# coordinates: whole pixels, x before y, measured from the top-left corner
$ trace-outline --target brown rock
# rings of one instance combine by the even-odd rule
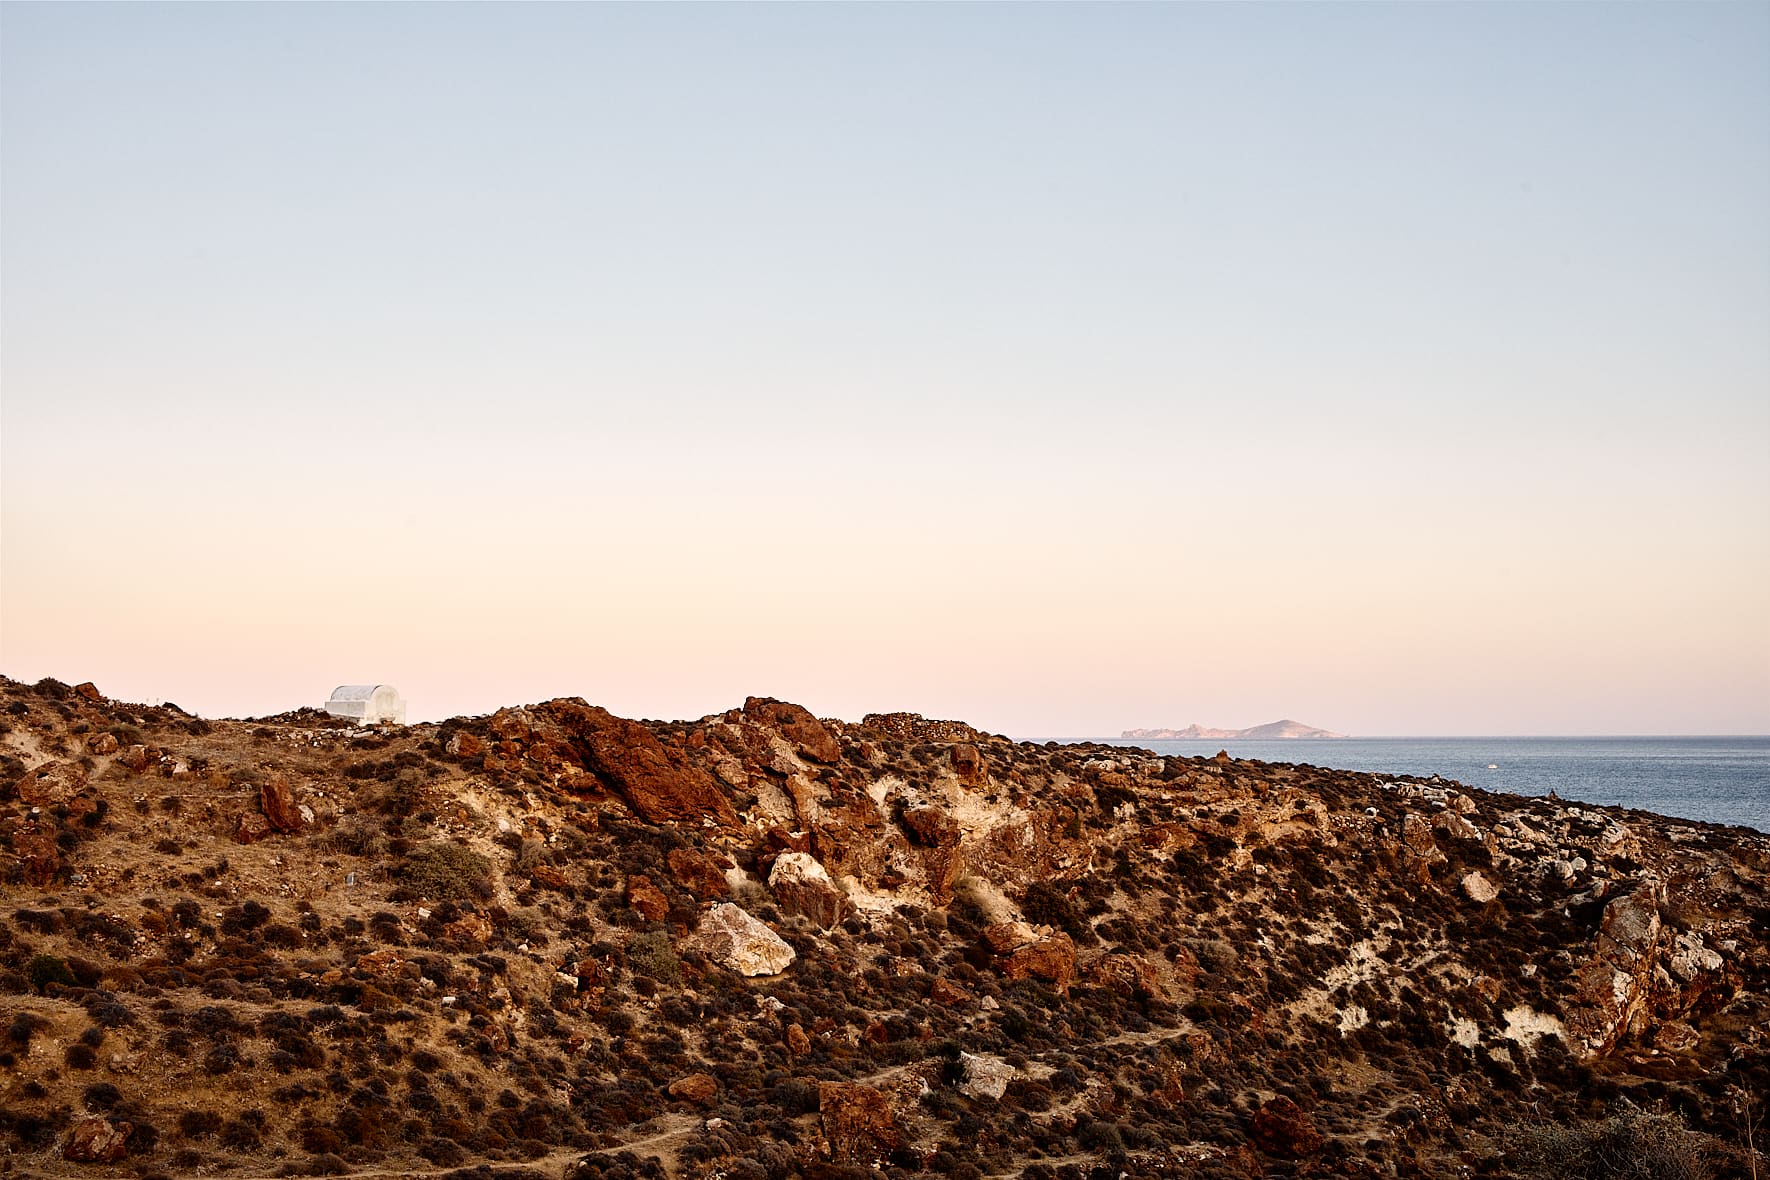
[[[719,1089],[716,1079],[704,1072],[698,1072],[672,1082],[668,1087],[668,1092],[672,1097],[698,1105],[705,1106],[711,1104],[717,1096]]]
[[[464,760],[483,756],[486,752],[486,743],[477,735],[464,731],[456,731],[445,745],[445,751],[450,755]]]
[[[571,889],[571,881],[565,872],[554,866],[542,863],[535,865],[531,871],[531,877],[537,887],[565,891]]]
[[[994,924],[985,928],[982,935],[995,954],[1006,954],[1038,941],[1048,929],[1041,930],[1019,920]]]
[[[840,743],[817,718],[801,706],[768,698],[749,697],[744,704],[743,713],[751,722],[779,733],[799,754],[822,763],[835,763],[841,760]]]
[[[134,1127],[128,1122],[113,1123],[101,1117],[91,1117],[82,1120],[74,1126],[62,1150],[63,1157],[73,1163],[115,1164],[127,1155],[127,1140]]]
[[[788,1024],[785,1033],[785,1038],[789,1052],[796,1057],[802,1057],[810,1053],[812,1049],[812,1043],[804,1028],[798,1023]]]
[[[1605,909],[1594,956],[1579,974],[1575,989],[1575,1006],[1567,1013],[1567,1024],[1575,1039],[1574,1050],[1586,1061],[1606,1055],[1625,1034],[1645,1032],[1650,1016],[1650,991],[1661,927],[1659,908],[1662,896],[1656,886],[1649,884],[1611,901]]]
[[[1481,871],[1470,871],[1463,876],[1460,883],[1463,890],[1469,899],[1479,904],[1485,904],[1495,899],[1501,891]]]
[[[820,1082],[820,1119],[824,1136],[830,1148],[831,1163],[840,1166],[874,1167],[903,1143],[902,1134],[892,1113],[887,1095],[869,1086],[854,1083]]]
[[[144,772],[156,760],[144,745],[137,744],[127,747],[118,757],[118,761],[133,773],[139,774]]]
[[[826,870],[815,858],[806,853],[788,852],[776,858],[769,877],[769,886],[785,913],[802,916],[826,930],[834,927],[848,911],[850,904],[845,894],[834,885]]]
[[[929,999],[946,1007],[956,1007],[970,1002],[975,998],[969,991],[941,977],[936,977],[930,986]]]
[[[1074,976],[1075,966],[1075,947],[1069,935],[1059,932],[1014,952],[1001,962],[1001,970],[1006,978],[1013,980],[1034,977],[1049,981],[1058,992],[1065,992]]]
[[[1438,814],[1433,821],[1433,828],[1444,833],[1453,839],[1476,842],[1481,841],[1482,837],[1480,830],[1461,814],[1453,810],[1447,810]]]
[[[902,816],[903,825],[915,842],[925,847],[951,846],[958,841],[960,830],[958,823],[942,810],[930,805],[904,809]]]
[[[62,868],[62,861],[55,831],[30,824],[13,837],[12,850],[18,858],[29,883],[38,886],[48,885],[58,877]]]
[[[119,748],[119,742],[115,735],[108,732],[93,733],[87,737],[86,744],[88,750],[95,755],[107,755],[116,753]]]
[[[728,902],[714,904],[703,917],[693,936],[683,944],[686,948],[701,951],[726,968],[746,976],[777,975],[786,970],[797,957],[795,950],[767,926],[738,906]]]
[[[1126,996],[1165,997],[1159,974],[1153,965],[1140,956],[1116,952],[1105,955],[1091,966],[1088,973],[1090,978],[1096,985]]]
[[[357,959],[354,970],[358,975],[381,984],[391,984],[418,974],[418,968],[392,951],[383,949],[365,953]]]
[[[557,741],[568,744],[584,767],[615,790],[639,814],[650,822],[713,820],[724,826],[736,826],[737,817],[724,793],[709,774],[688,762],[684,754],[664,747],[646,726],[576,700],[554,700],[538,708],[546,720],[558,729]]]
[[[528,741],[534,730],[534,718],[526,708],[501,708],[492,715],[487,724],[491,732],[501,740],[517,742]]]
[[[464,915],[460,918],[444,926],[444,933],[447,938],[458,943],[485,945],[494,937],[495,929],[489,919],[477,913]]]
[[[295,797],[293,789],[284,774],[272,774],[262,787],[260,794],[260,808],[272,828],[279,832],[292,833],[299,832],[304,825],[304,818]]]
[[[969,742],[959,742],[949,748],[949,757],[956,775],[963,784],[970,786],[981,785],[987,778],[985,763],[981,753],[975,745]]]
[[[72,687],[73,692],[86,700],[94,703],[103,701],[103,695],[92,682],[84,682]]]
[[[87,783],[87,774],[77,764],[63,761],[52,761],[26,773],[15,781],[14,790],[20,801],[31,806],[50,807],[67,804],[83,790]]]
[[[1296,1160],[1319,1151],[1323,1145],[1323,1137],[1309,1118],[1293,1100],[1280,1096],[1269,1100],[1256,1110],[1250,1124],[1249,1137],[1259,1149],[1269,1155]]]
[[[682,886],[703,901],[723,898],[729,895],[729,885],[724,870],[732,865],[729,859],[722,856],[715,858],[687,848],[678,848],[670,851],[667,858],[670,869]]]
[[[626,890],[627,903],[649,922],[661,921],[669,912],[668,898],[643,875],[635,875],[628,879]]]
[[[239,817],[234,834],[234,839],[241,844],[251,844],[270,836],[274,830],[268,818],[260,812],[246,812]]]

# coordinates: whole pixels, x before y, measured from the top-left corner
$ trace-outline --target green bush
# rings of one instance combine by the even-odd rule
[[[491,864],[487,859],[466,846],[448,841],[435,841],[418,846],[409,852],[394,873],[401,883],[420,896],[437,900],[464,900],[489,897],[492,892]]]
[[[47,954],[39,954],[32,958],[27,968],[27,975],[34,987],[41,991],[53,982],[72,987],[77,984],[77,980],[67,961],[59,956]]]
[[[637,974],[665,983],[679,983],[681,976],[680,962],[668,937],[663,931],[653,931],[636,936],[627,947],[626,956],[629,967]]]

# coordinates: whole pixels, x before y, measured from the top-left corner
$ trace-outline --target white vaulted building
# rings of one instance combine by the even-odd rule
[[[325,705],[325,711],[332,715],[350,718],[364,725],[389,724],[405,724],[405,703],[396,688],[390,685],[342,685],[336,688]]]

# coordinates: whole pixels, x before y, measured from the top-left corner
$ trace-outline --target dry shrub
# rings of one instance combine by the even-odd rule
[[[489,897],[492,891],[491,865],[487,859],[466,846],[448,841],[436,841],[411,849],[395,872],[400,883],[422,897],[439,900],[465,900]]]
[[[1627,1108],[1601,1121],[1574,1126],[1546,1125],[1527,1127],[1518,1133],[1511,1146],[1511,1156],[1522,1168],[1521,1174],[1539,1180],[1705,1180],[1713,1174],[1706,1157],[1707,1139],[1689,1130],[1676,1115]]]

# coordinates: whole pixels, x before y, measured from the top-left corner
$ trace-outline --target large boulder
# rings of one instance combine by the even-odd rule
[[[759,726],[773,730],[788,742],[798,754],[820,763],[833,764],[841,760],[841,746],[823,723],[801,706],[769,698],[750,697],[746,699],[742,712],[746,719]]]
[[[688,848],[675,848],[668,853],[667,862],[678,883],[702,901],[728,897],[730,889],[725,873],[727,868],[733,867],[731,861],[722,855],[716,858]]]
[[[669,913],[669,899],[645,875],[634,875],[628,879],[626,886],[626,897],[628,904],[648,922],[659,922]]]
[[[51,761],[27,772],[16,780],[13,789],[20,801],[30,806],[49,807],[66,804],[75,798],[86,787],[88,779],[86,772],[76,763],[61,761]]]
[[[132,1123],[124,1122],[113,1123],[101,1117],[89,1117],[75,1124],[62,1149],[63,1157],[71,1162],[98,1164],[113,1164],[123,1159],[128,1151],[127,1140],[133,1129]]]
[[[1088,970],[1089,980],[1097,986],[1127,997],[1138,996],[1164,998],[1165,992],[1159,974],[1153,965],[1144,958],[1130,953],[1114,952],[1101,957]]]
[[[286,777],[281,774],[273,774],[262,786],[260,794],[260,809],[272,828],[281,833],[297,833],[305,826],[306,818]]]
[[[684,944],[688,949],[697,950],[729,969],[746,976],[778,975],[796,959],[796,952],[767,926],[735,904],[721,903],[716,905],[703,917],[697,930]]]
[[[840,1166],[877,1167],[889,1153],[903,1145],[903,1137],[886,1094],[868,1085],[828,1081],[819,1083],[820,1117],[823,1133],[830,1150],[831,1163]]]
[[[1018,1071],[1005,1061],[992,1055],[961,1052],[959,1058],[963,1076],[957,1087],[959,1091],[969,1097],[999,1101]]]
[[[672,1082],[668,1087],[668,1092],[672,1097],[701,1106],[710,1105],[718,1095],[719,1088],[716,1079],[704,1072],[696,1072]]]
[[[949,748],[949,757],[956,777],[966,786],[976,786],[982,784],[987,777],[986,765],[981,753],[975,744],[968,742],[956,742]]]
[[[846,895],[836,887],[822,864],[806,852],[786,852],[776,858],[769,876],[769,886],[785,912],[801,916],[826,930],[835,927],[850,906]]]
[[[1000,969],[1007,979],[1016,981],[1028,978],[1037,978],[1048,982],[1059,992],[1066,992],[1075,974],[1075,946],[1068,933],[1058,932],[1019,948],[1000,960]]]
[[[728,798],[709,774],[690,763],[682,753],[665,747],[644,724],[618,717],[601,708],[573,699],[550,701],[532,711],[538,715],[535,733],[563,766],[575,761],[623,798],[633,810],[651,823],[711,820],[722,826],[734,826],[738,820]],[[513,719],[506,728],[516,727]]]
[[[918,806],[904,809],[901,818],[902,824],[916,844],[930,848],[954,845],[960,837],[960,828],[957,822],[942,809],[932,806]]]
[[[1604,912],[1594,955],[1579,974],[1575,989],[1575,1002],[1567,1021],[1577,1055],[1589,1060],[1604,1056],[1628,1033],[1645,1031],[1650,1015],[1650,991],[1662,922],[1659,915],[1660,891],[1650,884],[1610,901]]]

